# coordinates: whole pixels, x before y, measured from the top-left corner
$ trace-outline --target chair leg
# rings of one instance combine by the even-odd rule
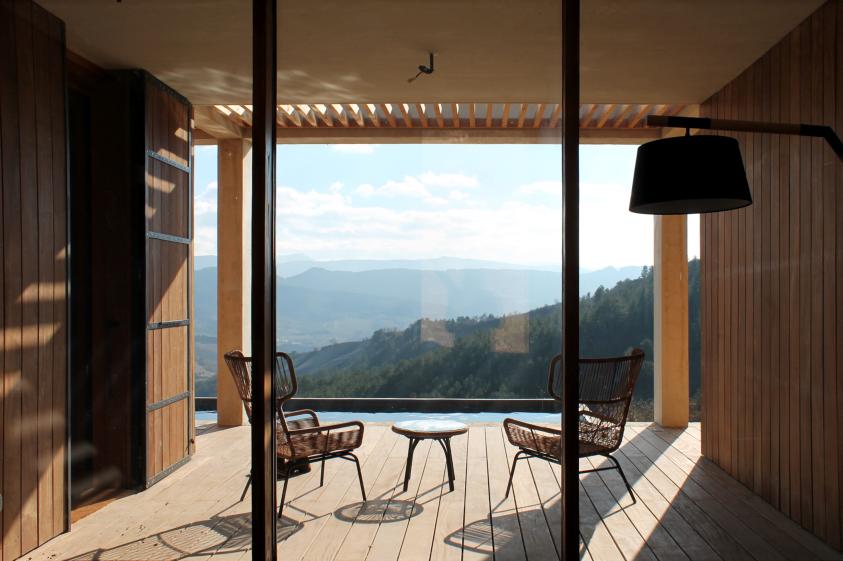
[[[285,501],[288,483],[289,475],[290,471],[289,464],[285,465],[283,488],[282,486],[282,493],[279,506],[278,514],[278,518],[281,519]]]
[[[512,485],[513,477],[517,462],[522,453],[520,450],[516,454],[513,460],[510,472],[509,479],[505,495],[505,499],[509,495]]]
[[[242,502],[243,501],[252,482],[252,473],[250,472],[248,476],[246,485],[242,493],[240,498],[240,502]]]
[[[320,481],[320,485],[318,486],[322,487],[324,485],[325,465],[325,460],[323,459],[321,463]]]
[[[362,478],[362,473],[358,458],[352,453],[347,454],[351,457],[355,464],[357,471],[358,479],[363,500],[363,503],[367,501],[366,495]]]
[[[626,477],[624,472],[617,459],[607,454],[605,457],[612,461],[619,472],[632,500],[633,500],[633,504],[637,503],[637,500],[632,488]]]

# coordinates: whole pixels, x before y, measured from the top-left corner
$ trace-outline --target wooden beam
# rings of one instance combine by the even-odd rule
[[[486,108],[486,120],[485,124],[486,128],[491,128],[493,121],[493,103],[487,103]]]
[[[456,102],[451,104],[452,116],[452,124],[453,128],[460,128],[460,123],[459,106]]]
[[[545,103],[540,103],[537,107],[533,122],[533,127],[538,128],[541,126],[545,110]]]
[[[289,105],[280,105],[279,108],[284,117],[297,127],[301,127],[302,123],[298,113],[293,106]]]
[[[439,128],[444,128],[444,122],[441,109],[441,104],[437,103],[433,104],[435,119]]]
[[[316,127],[317,123],[315,113],[312,108],[308,105],[302,104],[297,104],[293,106],[295,111],[308,122],[311,126]]]
[[[612,128],[619,128],[628,114],[631,110],[633,106],[630,104],[625,104],[625,105],[613,122]]]
[[[631,118],[627,128],[634,128],[642,120],[649,110],[651,106],[648,104],[643,104],[640,108],[638,112]]]
[[[688,304],[687,215],[656,216],[654,227],[655,246],[654,263],[654,347],[654,422],[666,427],[675,428],[686,428],[689,420],[689,351],[687,331],[688,321]]]
[[[415,143],[436,144],[465,143],[470,142],[480,144],[561,144],[561,128],[555,129],[525,127],[521,129],[510,127],[504,129],[496,126],[491,128],[479,127],[472,129],[467,127],[455,128],[449,126],[445,128],[438,128],[431,122],[429,128],[416,126],[411,129],[401,126],[396,128],[384,127],[377,128],[369,126],[363,127],[290,127],[279,130],[279,143],[301,144],[356,143],[411,144]],[[637,145],[647,141],[661,138],[661,129],[653,127],[649,128],[639,127],[635,129],[615,129],[605,127],[601,129],[580,129],[581,144],[616,144]]]
[[[517,122],[517,128],[523,128],[523,126],[526,116],[528,110],[529,104],[525,103],[522,103]]]
[[[589,125],[593,117],[597,111],[600,106],[599,104],[591,104],[590,108],[580,122],[580,128],[589,128]]]
[[[219,140],[217,155],[218,195],[217,242],[218,257],[217,280],[217,334],[218,348],[216,386],[218,424],[224,426],[239,426],[243,424],[243,405],[237,388],[224,361],[224,353],[232,349],[239,349],[249,356],[251,345],[250,325],[248,321],[251,302],[249,291],[251,214],[250,202],[252,185],[251,141],[244,139]]]
[[[428,125],[428,120],[426,114],[426,106],[420,103],[416,103],[415,105],[419,118],[422,127],[427,129]]]
[[[348,127],[349,125],[349,120],[347,115],[342,104],[331,104],[330,109],[334,114],[337,119],[343,126]]]
[[[682,112],[684,110],[685,106],[684,104],[679,104],[672,106],[670,111],[669,114],[671,116],[675,116]]]
[[[469,127],[474,129],[476,125],[475,104],[473,103],[468,103],[468,107]]]
[[[228,105],[227,108],[232,112],[228,115],[235,119],[245,127],[251,127],[251,112],[246,110],[246,108],[240,105]]]
[[[399,103],[395,105],[397,105],[401,114],[403,120],[406,128],[412,128],[413,126],[412,120],[409,113],[409,105],[403,103]]]
[[[356,123],[358,127],[365,127],[364,117],[359,105],[355,104],[351,105],[347,104],[342,104],[347,114],[351,116]]]
[[[360,106],[363,110],[363,111],[375,127],[381,127],[381,122],[377,114],[377,108],[372,104],[361,104]]]
[[[392,114],[392,104],[384,104],[382,103],[377,105],[383,114],[384,114],[390,127],[394,128],[397,126],[397,122],[395,118]]]
[[[242,138],[248,135],[245,130],[213,106],[208,106],[198,105],[194,107],[194,118],[195,128],[200,130],[215,138]]]
[[[508,124],[509,115],[510,109],[510,103],[504,103],[502,111],[501,128],[507,128]]]
[[[562,104],[556,104],[553,112],[550,119],[549,126],[550,129],[556,128],[560,120],[562,109]]]
[[[329,112],[329,110],[327,106],[323,104],[314,104],[310,106],[311,109],[322,122],[327,126],[332,127],[334,126],[333,119]]]
[[[614,110],[615,106],[614,104],[607,104],[603,106],[603,112],[599,118],[597,119],[596,128],[602,128],[608,120]]]

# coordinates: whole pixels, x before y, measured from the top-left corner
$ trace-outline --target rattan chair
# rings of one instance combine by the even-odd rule
[[[284,403],[294,396],[297,390],[297,380],[292,360],[288,354],[279,352],[276,356],[274,372],[276,395],[276,455],[283,462],[279,472],[284,480],[278,516],[282,515],[289,478],[295,466],[303,464],[321,463],[320,486],[324,485],[324,462],[330,459],[339,458],[354,462],[356,466],[362,497],[366,498],[359,461],[352,451],[361,446],[364,432],[363,423],[356,421],[321,425],[315,411],[306,409],[289,412],[283,411]],[[233,376],[250,422],[252,418],[251,358],[245,356],[239,351],[233,351],[225,354],[226,363]],[[251,481],[251,473],[242,496],[242,500]]]
[[[619,463],[611,454],[620,447],[635,384],[644,360],[644,352],[635,348],[628,356],[579,360],[578,431],[579,457],[603,456],[615,465],[579,471],[585,473],[614,469],[618,470],[633,501],[637,502],[634,493]],[[508,418],[503,422],[508,441],[519,449],[513,460],[506,492],[508,496],[517,462],[522,459],[537,458],[561,464],[561,430],[546,427]],[[548,392],[554,400],[561,401],[562,375],[562,356],[558,355],[551,361],[548,378]]]

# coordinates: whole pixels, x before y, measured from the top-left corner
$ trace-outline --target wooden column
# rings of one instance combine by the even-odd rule
[[[238,426],[242,424],[244,409],[236,387],[224,360],[224,354],[232,350],[240,350],[247,356],[251,355],[250,324],[250,288],[251,246],[249,237],[251,218],[251,141],[247,139],[225,139],[218,142],[218,222],[217,235],[218,261],[217,265],[218,279],[217,339],[218,343],[217,388],[218,424],[225,426]]]
[[[656,423],[668,427],[686,427],[689,419],[688,298],[687,219],[685,215],[655,217],[654,290],[654,414]]]

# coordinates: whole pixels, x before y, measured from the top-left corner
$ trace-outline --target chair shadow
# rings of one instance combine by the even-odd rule
[[[159,532],[110,548],[99,548],[66,559],[66,561],[98,561],[103,560],[116,561],[153,560],[176,560],[194,556],[240,552],[251,550],[251,513],[246,513],[227,515],[215,515],[208,519],[186,524]],[[276,522],[279,543],[300,530],[304,525],[290,518],[284,517]]]
[[[410,501],[402,500],[371,500],[364,502],[360,502],[342,507],[335,511],[334,515],[338,520],[351,523],[374,524],[389,523],[403,521],[419,515],[424,510],[423,506]]]
[[[496,516],[497,525],[494,527],[489,517],[473,521],[445,537],[444,541],[449,546],[472,552],[477,555],[482,555],[489,559],[499,557],[516,559],[523,558],[525,554],[520,533],[513,533],[511,528],[518,528],[517,515],[513,513],[502,516]]]

